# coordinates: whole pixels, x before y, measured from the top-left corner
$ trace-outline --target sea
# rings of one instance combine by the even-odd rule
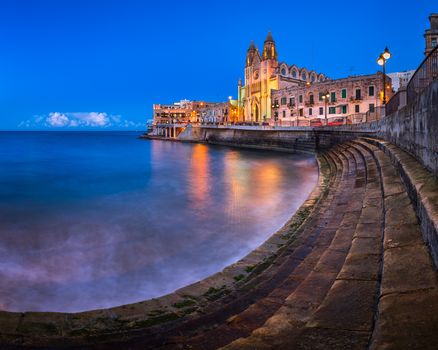
[[[303,202],[317,183],[318,171],[314,156],[199,144],[139,139],[140,132],[51,132],[0,132],[0,310],[74,312],[122,305],[161,296],[211,275],[243,257],[262,243],[285,223]]]

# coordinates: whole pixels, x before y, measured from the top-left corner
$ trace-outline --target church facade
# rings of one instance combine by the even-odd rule
[[[326,81],[327,77],[323,74],[278,61],[278,55],[275,42],[270,31],[264,43],[262,55],[252,41],[247,51],[244,76],[244,85],[239,79],[238,88],[238,95],[239,119],[246,122],[268,122],[272,117],[272,91],[287,88],[293,86],[305,86],[313,83]]]

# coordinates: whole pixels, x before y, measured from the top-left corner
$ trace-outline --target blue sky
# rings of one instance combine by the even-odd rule
[[[185,98],[224,102],[228,96],[237,96],[237,80],[243,77],[245,55],[251,38],[261,47],[269,29],[276,40],[280,60],[317,70],[333,78],[356,74],[375,73],[378,68],[375,59],[387,44],[394,55],[388,65],[388,71],[398,71],[416,68],[423,58],[424,43],[423,34],[428,25],[428,13],[438,12],[438,4],[433,9],[433,1],[383,1],[369,0],[365,2],[316,0],[304,2],[278,0],[274,2],[241,0],[209,1],[172,1],[94,0],[0,0],[0,130],[41,129],[52,123],[57,128],[117,128],[139,129],[152,114],[152,102],[170,103]]]

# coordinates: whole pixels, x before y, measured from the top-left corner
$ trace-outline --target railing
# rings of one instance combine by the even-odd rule
[[[400,105],[400,100],[401,92],[400,90],[395,94],[393,95],[386,105],[386,115],[392,114],[398,110]]]
[[[423,61],[417,69],[407,85],[407,102],[412,103],[420,92],[430,85],[438,76],[438,46],[435,47]]]

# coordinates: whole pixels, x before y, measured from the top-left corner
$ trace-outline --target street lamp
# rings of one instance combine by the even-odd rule
[[[273,102],[271,106],[274,110],[275,108],[274,114],[274,118],[275,126],[277,126],[278,116],[278,111],[279,105],[277,99],[275,102],[274,100],[274,104]]]
[[[328,124],[327,111],[327,107],[330,95],[331,94],[327,91],[325,91],[324,93],[323,91],[322,99],[324,100],[325,104],[325,122],[327,126]]]
[[[377,64],[381,66],[382,66],[383,74],[383,105],[386,105],[386,62],[391,58],[392,54],[389,52],[388,47],[385,47],[385,49],[383,53],[381,53],[377,60]]]

